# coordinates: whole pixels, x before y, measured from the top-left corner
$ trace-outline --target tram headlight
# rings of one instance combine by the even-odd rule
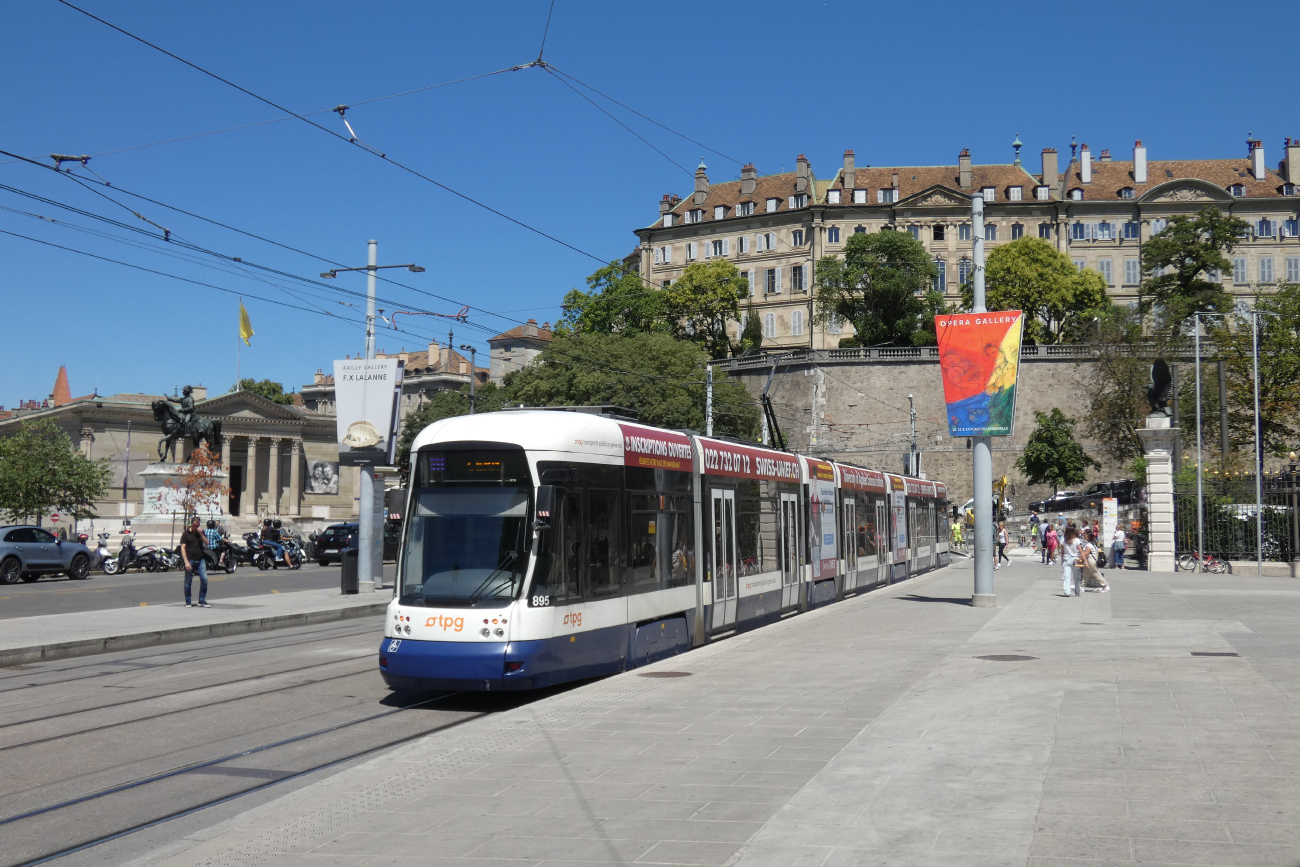
[[[499,637],[503,637],[504,635],[504,630],[500,628],[496,628],[498,629],[495,629],[495,635]]]
[[[484,637],[490,637],[491,633],[489,627],[484,627],[480,630],[480,634]]]
[[[404,630],[406,635],[410,635],[411,633],[411,628],[408,624],[404,628]]]

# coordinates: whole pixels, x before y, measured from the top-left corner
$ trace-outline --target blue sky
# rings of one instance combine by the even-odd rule
[[[1009,161],[1017,132],[1032,172],[1045,145],[1067,153],[1071,136],[1123,158],[1140,137],[1154,159],[1244,156],[1247,131],[1264,141],[1270,164],[1280,158],[1283,135],[1300,136],[1293,62],[1300,3],[1132,3],[618,3],[557,0],[544,52],[547,62],[680,132],[764,172],[787,170],[806,152],[819,178],[834,174],[845,148],[856,149],[858,164],[949,164],[968,146],[976,163]],[[0,75],[6,83],[0,149],[48,161],[48,153],[96,155],[88,167],[119,187],[347,265],[364,265],[367,238],[379,239],[381,263],[419,263],[426,273],[390,272],[403,283],[447,300],[381,282],[382,307],[454,313],[465,303],[478,309],[454,337],[486,351],[485,338],[529,317],[553,321],[562,297],[599,263],[511,224],[294,119],[157,146],[109,152],[281,117],[275,110],[51,0],[0,4]],[[668,155],[662,157],[541,69],[532,68],[364,105],[347,112],[359,136],[390,157],[597,257],[620,258],[634,247],[633,229],[653,221],[661,194],[691,190],[690,173],[703,155],[713,181],[736,178],[740,166],[592,96]],[[79,6],[297,112],[314,112],[529,62],[536,58],[550,0],[495,3],[190,2],[81,0]],[[222,392],[235,380],[237,302],[234,296],[0,234],[4,332],[0,405],[48,395],[59,364],[67,364],[73,393],[165,392],[191,381]],[[275,286],[148,238],[0,189],[0,206],[65,221],[59,224],[0,209],[0,229],[287,304],[329,310],[334,318],[247,299],[256,335],[242,356],[243,374],[299,386],[334,358],[362,351],[361,310],[336,303],[354,297],[268,275]],[[99,188],[191,244],[311,279],[328,264]],[[151,230],[127,210],[56,174],[0,157],[0,184]],[[421,349],[434,334],[445,341],[448,321],[416,316],[377,340],[381,350]],[[364,275],[344,275],[330,285],[364,293]],[[336,114],[311,117],[344,133]]]

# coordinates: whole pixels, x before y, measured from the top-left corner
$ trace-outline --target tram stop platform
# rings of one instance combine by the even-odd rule
[[[393,596],[391,584],[388,589],[365,594],[341,595],[337,589],[316,589],[221,599],[210,608],[188,608],[181,602],[137,607],[16,617],[0,621],[0,667],[147,647],[326,622],[383,613]]]
[[[970,608],[971,569],[968,561],[638,670],[583,685],[436,733],[334,774],[156,852],[141,863],[152,865],[477,865],[675,864],[780,867],[867,865],[1064,865],[1161,864],[1284,865],[1300,861],[1300,585],[1288,579],[1106,571],[1114,591],[1063,598],[1058,569],[1020,560],[996,572],[998,608]]]

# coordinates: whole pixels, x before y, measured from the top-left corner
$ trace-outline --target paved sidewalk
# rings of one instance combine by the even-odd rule
[[[1057,570],[1019,561],[997,572],[999,609],[969,608],[971,571],[967,563],[650,666],[432,735],[323,780],[150,856],[148,865],[460,865],[691,864],[778,867],[862,865],[1010,865],[1094,867],[1119,863],[1293,865],[1300,860],[1300,593],[1289,580],[1108,573],[1114,592],[1063,599]]]
[[[213,601],[211,608],[186,608],[182,600],[171,604],[4,619],[0,628],[0,667],[25,663],[124,650],[330,621],[382,613],[392,596],[392,587],[365,595],[342,596],[335,588],[264,594]]]

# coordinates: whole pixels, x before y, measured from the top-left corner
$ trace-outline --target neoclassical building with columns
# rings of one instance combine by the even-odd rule
[[[302,528],[353,519],[356,511],[357,469],[338,466],[335,416],[316,413],[297,406],[280,405],[245,390],[208,397],[204,387],[194,386],[197,414],[221,421],[221,461],[228,475],[229,492],[221,509],[238,528],[269,516],[292,520]],[[164,395],[123,394],[69,398],[65,386],[39,406],[29,406],[26,410],[0,414],[0,437],[12,434],[26,420],[50,418],[63,429],[90,459],[107,459],[112,473],[107,497],[92,505],[103,521],[138,516],[143,510],[144,483],[139,474],[159,459],[160,424],[153,418],[152,403]],[[176,461],[188,457],[189,443],[177,446]]]

